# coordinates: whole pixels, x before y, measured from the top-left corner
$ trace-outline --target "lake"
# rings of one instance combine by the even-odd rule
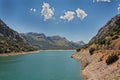
[[[71,55],[75,52],[73,51],[41,51],[41,52],[33,54],[29,54],[16,56],[2,57],[0,57],[0,80],[83,80],[80,76],[80,63],[77,61],[71,58]]]

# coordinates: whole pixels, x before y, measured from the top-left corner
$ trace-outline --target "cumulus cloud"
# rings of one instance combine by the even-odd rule
[[[83,10],[79,8],[76,10],[77,17],[81,19],[82,21],[87,15],[87,13]]]
[[[120,12],[120,5],[119,3],[117,10],[118,10],[118,15]]]
[[[111,2],[111,0],[93,0],[93,2]]]
[[[31,8],[30,11],[32,12],[36,12],[38,10],[34,8]]]
[[[74,18],[74,16],[75,12],[71,11],[66,11],[63,16],[60,16],[60,19],[67,20],[68,22],[73,20]]]
[[[52,18],[54,14],[55,9],[48,4],[49,3],[43,3],[42,7],[41,14],[44,18],[44,22],[45,21]]]

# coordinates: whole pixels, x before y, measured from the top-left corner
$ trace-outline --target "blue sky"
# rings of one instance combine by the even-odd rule
[[[87,42],[94,36],[95,36],[99,29],[106,24],[106,22],[119,13],[120,7],[120,0],[0,0],[0,19],[2,19],[8,26],[17,31],[20,33],[32,32],[45,33],[47,36],[58,35],[65,37],[70,40],[75,41],[84,40],[82,41]]]

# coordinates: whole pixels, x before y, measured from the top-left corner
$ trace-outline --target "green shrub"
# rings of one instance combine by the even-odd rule
[[[82,49],[78,48],[80,49],[76,49],[77,53],[78,52]]]
[[[90,55],[94,55],[93,54],[95,50],[95,48],[90,48],[89,51]]]
[[[98,42],[99,45],[105,44],[106,40],[105,42],[105,39],[99,39]]]
[[[89,44],[87,44],[82,47],[84,49],[88,48]]]
[[[107,65],[109,65],[113,63],[119,59],[118,55],[114,54],[109,56],[108,57],[106,61]]]
[[[114,37],[113,35],[112,40],[118,39],[120,37],[117,35],[115,36]]]

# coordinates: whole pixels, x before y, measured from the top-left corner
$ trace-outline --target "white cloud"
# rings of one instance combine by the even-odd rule
[[[30,11],[32,12],[36,12],[38,10],[34,8],[31,8]]]
[[[111,0],[93,0],[93,2],[111,2]]]
[[[77,17],[81,19],[82,21],[87,15],[87,13],[83,10],[79,8],[76,10]]]
[[[55,9],[51,7],[48,3],[43,3],[41,13],[42,16],[44,16],[44,21],[45,21],[52,18],[54,14]]]
[[[67,21],[71,21],[75,18],[74,17],[75,12],[71,11],[66,11],[68,12],[65,12],[63,16],[60,16],[60,19],[67,20]]]
[[[117,10],[118,10],[118,15],[120,12],[120,5],[119,3]]]

